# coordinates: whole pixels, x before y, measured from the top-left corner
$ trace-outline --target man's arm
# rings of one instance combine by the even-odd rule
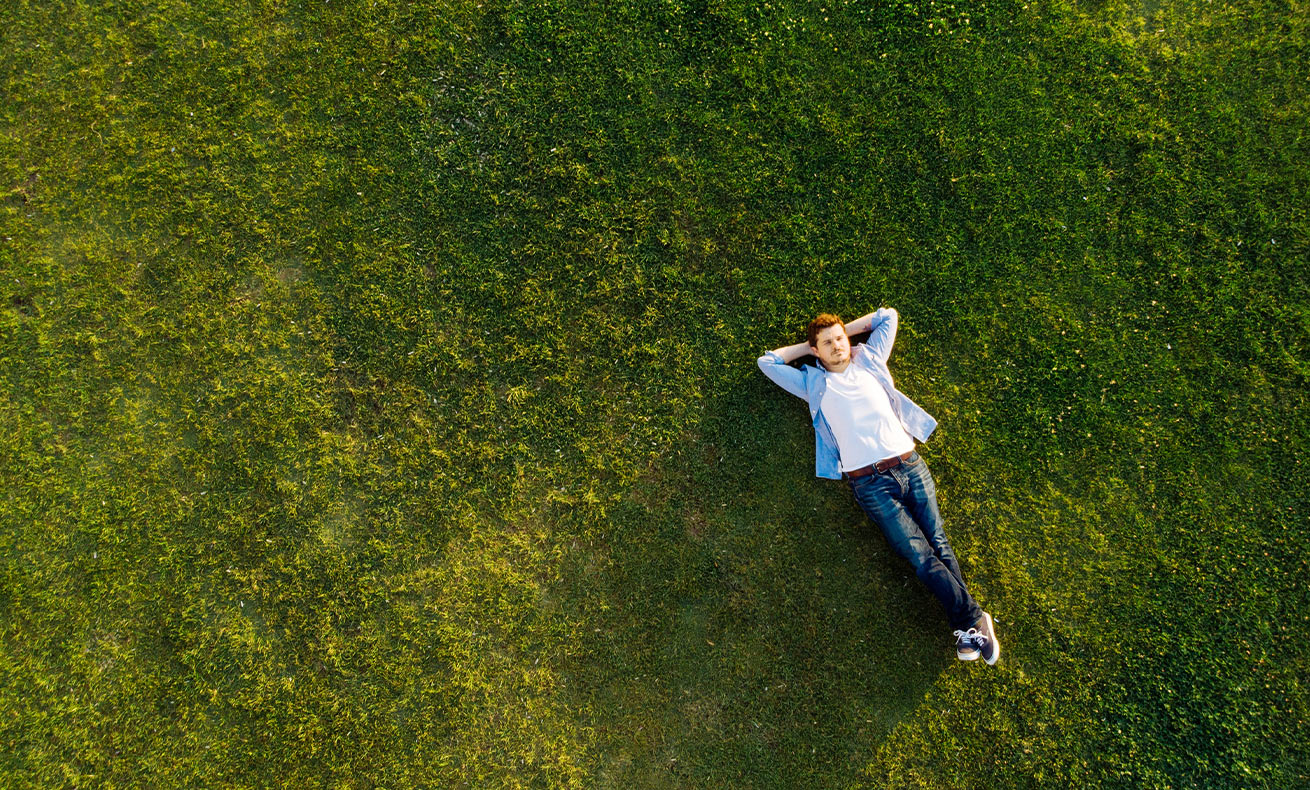
[[[786,365],[814,352],[813,351],[806,340],[793,345],[774,349],[771,353],[777,354]]]
[[[848,337],[871,331],[876,313],[871,312],[849,322],[845,326]]]
[[[892,308],[882,308],[875,312],[867,314],[851,322],[847,327],[848,336],[867,331],[871,333],[867,343],[868,348],[881,363],[886,364],[891,352],[898,326],[898,312]]]

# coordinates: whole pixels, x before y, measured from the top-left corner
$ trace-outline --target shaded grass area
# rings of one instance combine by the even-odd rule
[[[664,3],[614,9],[575,3],[257,4],[210,10],[180,3],[16,4],[0,15],[0,146],[4,488],[0,537],[0,773],[7,786],[610,786],[615,787],[974,786],[1288,787],[1307,782],[1306,529],[1306,17],[1300,5],[1181,6],[1026,9],[1021,5]],[[925,451],[965,574],[1007,641],[996,668],[955,663],[944,618],[838,485],[815,481],[805,409],[757,374],[755,355],[790,341],[819,309],[857,316],[884,303],[903,315],[892,366],[900,386],[942,422]]]

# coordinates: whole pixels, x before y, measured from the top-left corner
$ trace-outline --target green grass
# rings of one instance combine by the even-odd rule
[[[4,787],[1292,787],[1310,784],[1308,423],[1310,12],[1301,2],[1220,4],[824,3],[321,2],[209,3],[9,3],[0,18],[0,778]],[[753,362],[823,309],[854,317],[883,304],[903,316],[892,367],[900,387],[942,423],[926,447],[949,532],[976,596],[996,616],[1006,656],[993,668],[956,663],[943,615],[838,484],[816,480],[805,407],[761,377]]]

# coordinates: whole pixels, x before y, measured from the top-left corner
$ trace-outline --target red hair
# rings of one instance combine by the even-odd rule
[[[813,347],[817,346],[817,339],[820,332],[825,329],[835,325],[840,326],[844,329],[844,322],[836,315],[828,313],[821,313],[812,320],[808,325],[806,330],[809,345]]]

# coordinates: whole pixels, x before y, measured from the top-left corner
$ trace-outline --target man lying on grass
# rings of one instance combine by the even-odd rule
[[[767,352],[757,360],[761,370],[782,388],[808,402],[816,439],[816,475],[821,478],[846,480],[862,510],[881,528],[892,549],[911,563],[917,575],[943,606],[955,632],[957,658],[968,661],[981,657],[990,665],[999,660],[1000,648],[991,615],[981,610],[967,589],[954,554],[944,532],[936,498],[935,483],[923,459],[915,451],[915,440],[925,442],[936,426],[936,420],[895,388],[887,364],[898,326],[898,313],[887,307],[844,325],[837,315],[819,314],[807,327],[808,341]],[[798,369],[788,364],[808,354],[815,355],[823,367],[808,365]],[[848,333],[871,332],[868,341],[851,349]]]

